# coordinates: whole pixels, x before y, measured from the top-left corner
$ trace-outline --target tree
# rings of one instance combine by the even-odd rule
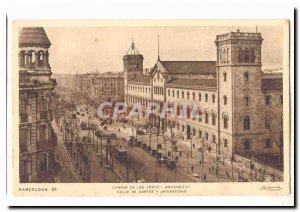
[[[135,182],[138,182],[139,178],[140,180],[141,175],[145,170],[144,164],[143,162],[139,160],[135,160],[131,155],[128,155],[127,158],[127,165],[130,170],[132,170],[134,176]],[[127,175],[129,176],[128,173]]]
[[[186,157],[186,163],[187,169],[187,173],[189,173],[188,171],[189,169],[189,165],[188,167],[189,163],[189,158],[191,155],[191,151],[189,150],[184,150],[183,153]]]
[[[220,154],[220,143],[216,141],[215,141],[212,143],[216,145],[215,152],[216,150],[216,154],[214,158],[214,156],[211,157],[213,161],[216,166],[216,176],[218,180],[219,183],[219,170],[220,172],[219,168],[222,163],[224,163],[224,162],[221,158],[219,152]]]

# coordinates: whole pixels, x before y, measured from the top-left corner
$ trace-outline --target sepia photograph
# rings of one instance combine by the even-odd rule
[[[251,186],[257,192],[288,193],[290,164],[289,115],[289,92],[284,86],[289,86],[288,44],[289,24],[288,20],[266,21],[229,21],[221,20],[217,22],[174,21],[169,24],[146,21],[144,25],[137,21],[120,21],[115,24],[105,20],[94,23],[82,22],[39,21],[15,21],[13,25],[14,97],[17,106],[13,109],[14,126],[18,128],[18,136],[13,139],[14,174],[16,193],[26,192],[29,185],[73,186],[77,184],[92,191],[94,186],[110,189],[117,195],[193,195],[225,192],[217,186],[248,188],[238,192],[231,191],[227,194],[252,193]],[[213,189],[207,193],[199,187],[214,185]],[[64,194],[73,191],[64,188]],[[96,190],[101,195],[107,192]],[[82,194],[77,187],[76,194]]]

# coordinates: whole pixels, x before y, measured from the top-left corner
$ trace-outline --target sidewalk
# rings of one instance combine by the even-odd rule
[[[56,149],[56,153],[58,154],[59,158],[60,165],[60,169],[58,173],[57,179],[57,183],[78,183],[81,181],[76,173],[76,172],[72,162],[63,143],[63,141],[62,134],[61,134],[55,121],[53,121],[52,124],[53,129],[57,136],[58,140],[58,145]]]

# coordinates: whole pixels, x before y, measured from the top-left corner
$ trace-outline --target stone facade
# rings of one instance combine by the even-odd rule
[[[124,101],[124,78],[123,73],[117,73],[107,72],[102,74],[101,74],[93,79],[94,89],[95,93],[95,97],[99,103],[104,102],[120,102]]]
[[[38,27],[32,28],[22,28],[19,37],[19,148],[19,175],[21,183],[30,182],[46,182],[50,180],[56,175],[58,166],[57,165],[54,151],[57,145],[57,136],[55,135],[51,125],[53,119],[52,102],[53,91],[56,85],[56,81],[51,78],[52,73],[49,61],[49,56],[48,49],[51,44],[43,28]]]
[[[133,70],[128,68],[127,54],[123,57],[124,65],[124,74],[132,77],[125,77],[125,99],[130,106],[137,101],[147,105],[152,101],[162,104],[166,103],[171,106],[176,105],[178,110],[184,110],[188,113],[195,111],[199,115],[196,119],[190,116],[184,119],[176,117],[172,118],[168,116],[160,117],[160,113],[155,114],[153,125],[160,127],[162,131],[168,131],[170,126],[176,126],[173,131],[182,131],[186,142],[195,143],[197,147],[205,143],[213,149],[217,148],[220,156],[224,158],[230,158],[235,154],[259,161],[267,157],[282,158],[282,101],[282,74],[273,75],[262,72],[261,51],[262,38],[261,33],[249,33],[236,31],[217,36],[215,40],[217,61],[164,61],[159,58],[151,70],[151,74],[145,75],[137,68]],[[140,54],[130,55],[130,60],[142,62]],[[191,107],[183,108],[183,102],[190,103]],[[177,123],[172,125],[169,123]]]

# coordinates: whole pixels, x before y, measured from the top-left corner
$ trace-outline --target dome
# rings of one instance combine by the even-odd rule
[[[26,28],[22,28],[20,33],[19,36],[19,47],[31,47],[35,46],[39,47],[43,47],[50,48],[48,47],[52,44],[51,43],[49,40],[43,27],[24,27]]]

